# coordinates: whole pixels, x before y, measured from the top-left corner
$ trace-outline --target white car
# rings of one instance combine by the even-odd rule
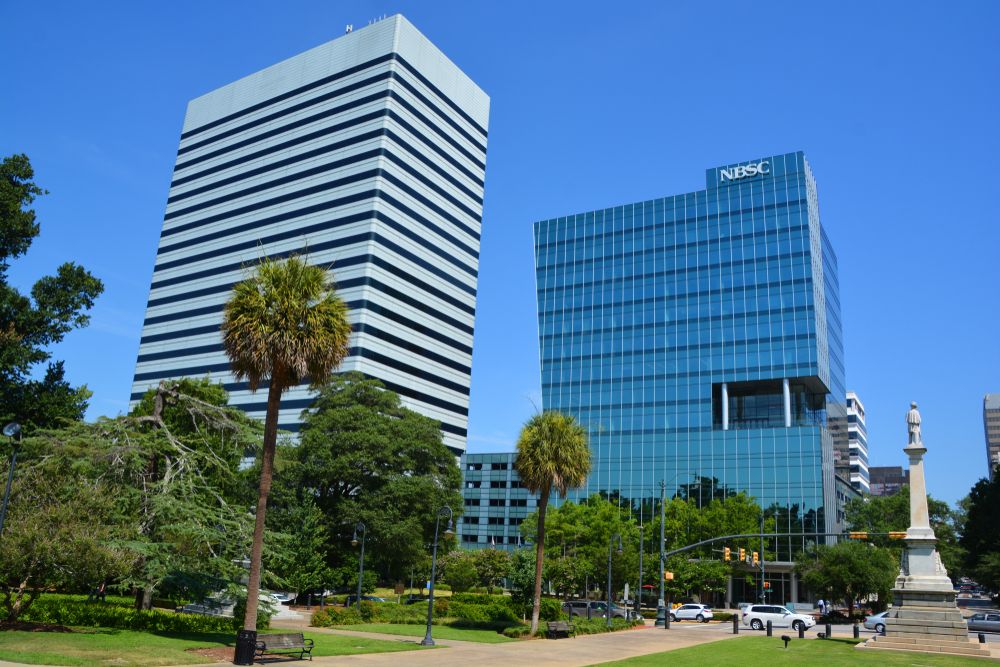
[[[671,622],[685,620],[694,620],[707,623],[713,616],[712,610],[709,606],[701,604],[684,604],[670,612],[670,618]]]
[[[866,617],[863,623],[865,628],[874,630],[880,634],[884,633],[886,625],[886,617],[889,611],[886,611]]]
[[[760,630],[765,628],[768,621],[772,622],[772,627],[790,627],[797,631],[800,627],[806,629],[815,625],[815,620],[812,616],[793,613],[783,606],[758,604],[749,606],[743,611],[742,623],[755,630]]]

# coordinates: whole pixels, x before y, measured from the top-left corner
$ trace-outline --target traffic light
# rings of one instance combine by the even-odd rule
[[[853,532],[849,532],[849,539],[855,539],[864,540],[868,539],[868,533],[864,531],[855,531]]]
[[[763,587],[765,590],[770,589],[771,585],[770,582],[765,581],[763,584]]]
[[[755,552],[752,552],[752,561],[755,566],[759,563],[759,556],[757,551],[753,551]]]
[[[745,562],[746,558],[746,553],[745,548],[739,548],[739,561],[741,562]]]
[[[907,535],[906,531],[891,531],[888,535],[890,539],[905,539]]]
[[[670,571],[664,571],[664,580],[668,581],[674,579],[674,573]]]
[[[728,547],[724,547],[723,552],[724,561],[730,561],[731,559],[731,549]]]

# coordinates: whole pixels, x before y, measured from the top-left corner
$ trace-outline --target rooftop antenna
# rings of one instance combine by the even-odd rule
[[[353,31],[353,24],[347,24],[345,28],[345,34],[350,33]]]

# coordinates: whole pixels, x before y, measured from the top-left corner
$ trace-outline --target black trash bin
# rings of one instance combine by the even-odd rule
[[[256,645],[257,632],[248,630],[240,630],[237,635],[234,659],[234,665],[253,665]]]

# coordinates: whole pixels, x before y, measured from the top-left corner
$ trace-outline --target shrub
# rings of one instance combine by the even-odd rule
[[[156,609],[150,610],[137,610],[125,603],[88,603],[83,600],[69,599],[65,596],[41,596],[20,619],[26,621],[50,624],[175,633],[229,633],[242,627],[242,616],[232,618],[180,613]],[[266,618],[258,624],[260,628],[267,627]]]
[[[734,615],[732,612],[713,612],[713,618],[718,621],[725,622],[731,622]]]
[[[493,603],[512,604],[512,598],[504,595],[490,595],[483,593],[456,593],[451,596],[452,602],[459,602],[467,604],[489,604]]]
[[[574,635],[598,634],[606,632],[612,632],[630,629],[644,623],[638,620],[627,621],[619,618],[613,618],[611,627],[608,628],[605,619],[575,619],[574,624],[575,628]]]
[[[511,626],[506,628],[501,632],[504,636],[512,638],[522,638],[528,636],[531,627],[527,625],[522,625]]]
[[[562,611],[562,604],[559,600],[548,598],[542,598],[540,604],[539,617],[540,621],[554,621],[568,618],[566,614]],[[532,613],[532,605],[530,602],[526,607],[525,612],[525,616],[529,618]]]

